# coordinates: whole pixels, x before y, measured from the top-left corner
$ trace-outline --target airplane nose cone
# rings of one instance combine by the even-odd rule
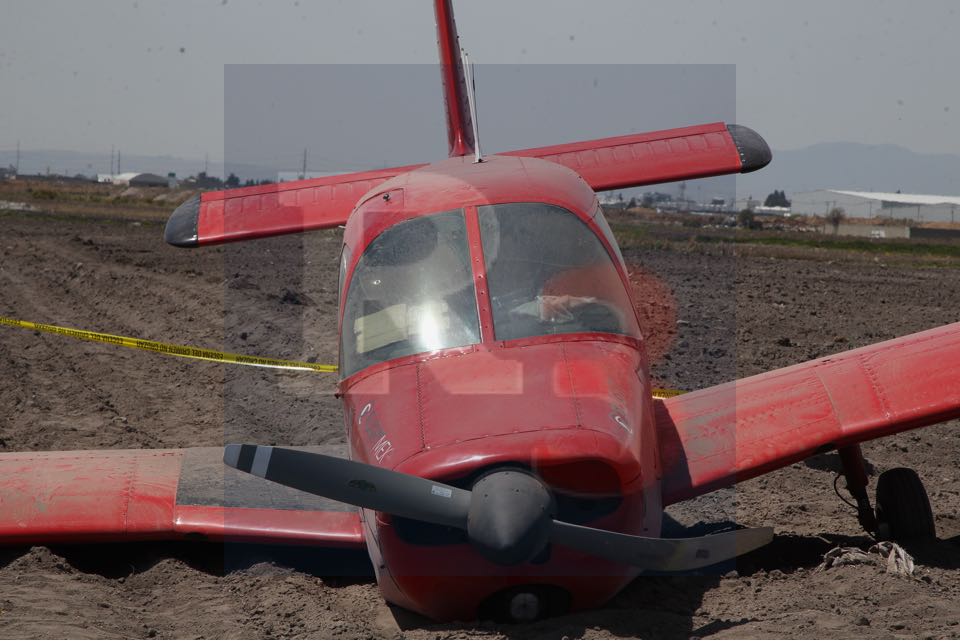
[[[486,475],[474,483],[468,517],[468,537],[482,555],[489,560],[502,565],[515,565],[529,560],[542,550],[546,543],[553,514],[553,503],[551,495],[544,485],[535,477],[520,470],[503,470]]]

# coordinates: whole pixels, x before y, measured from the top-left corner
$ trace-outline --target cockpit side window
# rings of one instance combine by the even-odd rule
[[[509,340],[542,335],[587,332],[603,332],[639,337],[640,333],[628,294],[610,256],[595,233],[576,215],[560,207],[539,203],[513,203],[479,207],[478,212],[497,340]]]
[[[479,343],[479,325],[476,298],[463,213],[459,210],[409,219],[389,228],[372,241],[358,261],[347,292],[341,334],[341,375],[348,376],[370,365],[407,355]]]

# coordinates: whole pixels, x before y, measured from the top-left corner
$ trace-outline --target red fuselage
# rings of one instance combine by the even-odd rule
[[[358,263],[382,233],[410,220],[443,212],[461,212],[476,321],[476,339],[465,344],[361,362],[363,367],[344,367],[345,342],[341,341],[342,397],[352,459],[465,487],[492,468],[518,467],[534,471],[556,493],[558,518],[595,527],[645,536],[659,536],[662,513],[659,466],[648,365],[639,332],[574,331],[506,338],[497,319],[496,276],[488,273],[492,249],[480,222],[489,205],[539,203],[570,212],[601,243],[620,289],[616,294],[630,301],[628,273],[598,206],[596,195],[578,175],[559,164],[530,158],[492,156],[477,164],[469,157],[452,158],[391,179],[370,192],[355,209],[346,226],[341,281],[341,334],[357,332],[348,349],[374,354],[385,311],[357,321],[343,311],[370,301],[348,303]],[[567,595],[572,608],[588,608],[605,602],[635,576],[636,570],[555,546],[533,561],[516,566],[498,565],[484,559],[458,533],[364,510],[362,515],[368,549],[386,600],[438,619],[471,619],[486,598],[515,586],[546,586]],[[583,268],[564,273],[566,288],[579,287],[577,294],[591,293],[591,270]],[[635,311],[629,304],[630,326],[635,327]]]

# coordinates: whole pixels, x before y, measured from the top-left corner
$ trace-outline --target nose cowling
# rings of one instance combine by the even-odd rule
[[[503,565],[514,565],[528,561],[537,555],[546,545],[555,509],[552,496],[543,483],[530,474],[520,470],[501,470],[492,472],[480,478],[472,487],[472,497],[469,509],[467,531],[469,540],[484,557],[493,562]]]

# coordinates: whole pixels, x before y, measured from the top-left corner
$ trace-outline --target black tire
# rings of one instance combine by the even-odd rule
[[[920,478],[914,470],[907,468],[895,468],[882,473],[879,477],[876,490],[877,518],[880,529],[881,538],[889,538],[900,541],[905,541],[935,538],[936,534],[934,518],[926,491]]]

